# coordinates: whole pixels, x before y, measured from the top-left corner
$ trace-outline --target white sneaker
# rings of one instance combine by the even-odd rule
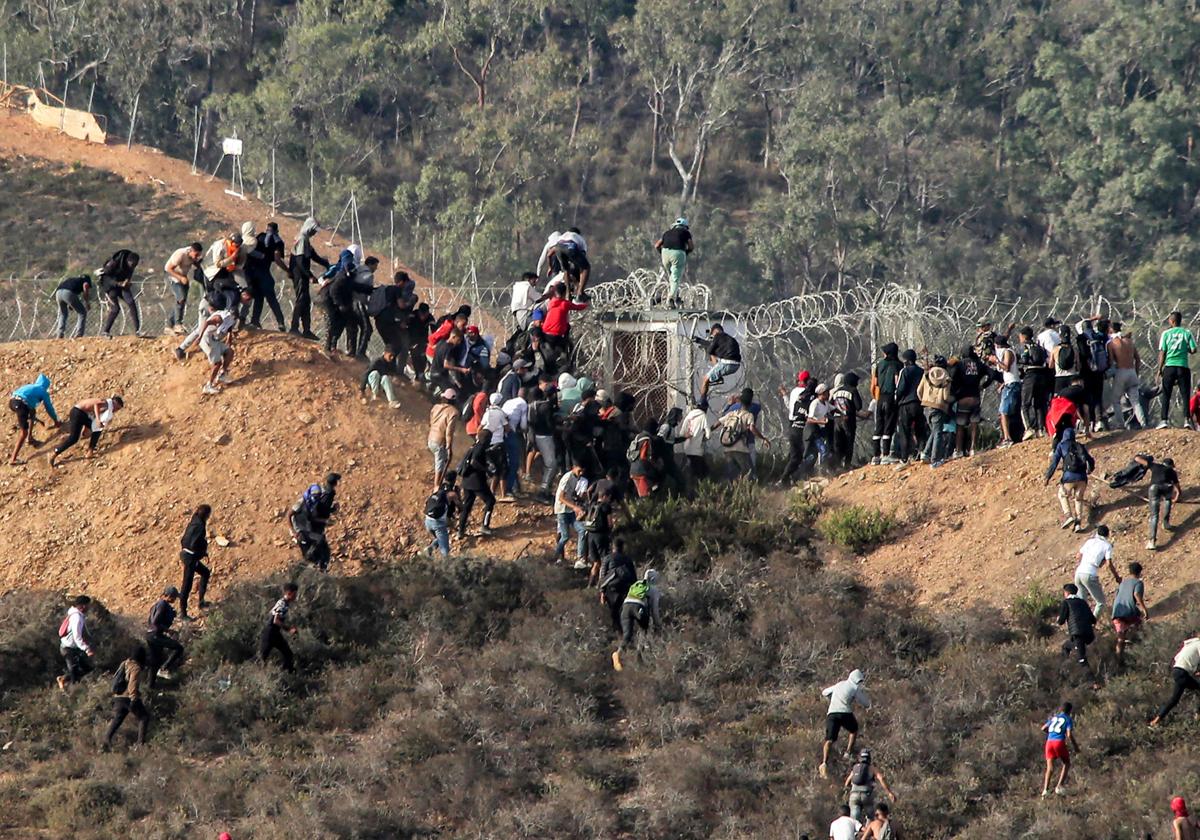
[[[974,458],[976,455],[976,451],[972,448],[969,453],[969,457]]]
[[[1156,540],[1151,540],[1147,542],[1145,547],[1147,550],[1154,551],[1157,549]]]
[[[156,673],[157,678],[162,679],[171,680],[171,673],[164,669],[159,669]]]
[[[1165,429],[1169,428],[1169,422],[1163,419],[1156,427],[1156,429]]]
[[[1059,786],[1054,789],[1055,795],[1065,795],[1067,792],[1064,787]]]
[[[219,375],[217,381],[221,384],[229,384],[233,381],[227,373],[223,373]]]
[[[1074,517],[1067,517],[1059,527],[1064,530],[1069,528],[1073,525],[1077,523],[1077,519]]]
[[[1033,439],[1037,437],[1037,433],[1035,430],[1027,429],[1022,437],[1022,441],[1027,441]]]
[[[202,393],[208,395],[215,395],[220,393],[220,390],[212,385],[211,383],[206,382],[202,389]]]
[[[573,564],[573,568],[580,571],[590,569],[591,565],[587,561],[583,560],[578,560]]]
[[[398,409],[402,408],[402,403],[395,401],[391,401],[393,402],[389,402],[389,409]]]

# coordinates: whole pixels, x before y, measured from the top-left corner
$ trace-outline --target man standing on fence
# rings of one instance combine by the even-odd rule
[[[168,326],[171,332],[182,335],[186,329],[184,325],[186,304],[190,289],[190,280],[195,269],[199,264],[204,251],[200,242],[195,242],[190,245],[175,250],[164,266],[167,281],[174,298],[174,307],[168,317]]]
[[[679,307],[679,295],[682,277],[685,270],[688,257],[694,246],[687,219],[683,217],[676,219],[672,227],[661,235],[654,245],[659,253],[662,265],[668,276],[669,283],[668,306]]]
[[[310,267],[314,262],[328,269],[330,262],[314,250],[311,241],[319,228],[315,219],[309,216],[302,225],[291,252],[288,268],[295,295],[295,300],[289,332],[313,340],[318,338],[311,330],[311,303],[310,284],[315,278]]]

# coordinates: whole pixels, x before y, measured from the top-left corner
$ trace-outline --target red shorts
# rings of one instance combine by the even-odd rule
[[[1140,615],[1126,618],[1117,618],[1112,620],[1113,627],[1116,631],[1125,633],[1138,627],[1142,624],[1142,618]]]
[[[642,476],[633,476],[632,479],[636,489],[638,497],[643,498],[650,496],[652,488],[650,480],[646,477]]]
[[[1045,744],[1045,758],[1048,760],[1057,759],[1065,762],[1069,760],[1069,750],[1066,740],[1059,740],[1055,741],[1047,741]]]

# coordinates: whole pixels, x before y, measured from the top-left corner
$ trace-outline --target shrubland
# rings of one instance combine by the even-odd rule
[[[721,489],[692,502],[638,503],[639,530],[628,535],[641,569],[652,563],[663,572],[666,629],[619,675],[607,663],[613,641],[600,605],[572,571],[538,562],[496,563],[483,558],[394,562],[357,577],[325,577],[300,569],[294,648],[302,667],[294,676],[252,660],[257,633],[284,577],[234,587],[200,628],[183,630],[189,656],[179,684],[155,692],[150,743],[134,749],[123,732],[112,754],[95,749],[107,718],[107,674],[91,678],[67,697],[52,686],[58,662],[53,636],[64,601],[59,593],[13,593],[0,600],[0,765],[0,834],[45,831],[47,836],[185,838],[230,830],[235,837],[721,837],[821,837],[840,800],[840,762],[827,782],[816,775],[825,706],[819,691],[857,667],[866,670],[874,705],[862,716],[864,741],[901,797],[894,814],[908,837],[1138,838],[1163,831],[1168,796],[1195,790],[1195,699],[1188,699],[1163,731],[1144,726],[1165,688],[1170,657],[1188,629],[1179,622],[1157,621],[1119,667],[1104,635],[1093,656],[1104,684],[1096,691],[1028,621],[966,600],[926,610],[903,584],[871,589],[856,581],[790,505],[752,488]],[[1069,797],[1040,801],[1041,721],[1064,698],[1075,702],[1081,747]],[[139,628],[97,607],[92,618],[103,668],[122,659]]]

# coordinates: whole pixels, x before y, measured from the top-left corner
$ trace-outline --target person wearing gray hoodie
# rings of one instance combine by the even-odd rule
[[[829,757],[832,746],[837,740],[841,730],[845,729],[849,735],[846,751],[844,758],[848,759],[853,756],[859,725],[853,712],[856,704],[866,709],[870,707],[870,699],[863,685],[866,677],[861,670],[855,669],[849,674],[847,679],[823,690],[822,696],[830,698],[827,716],[825,738],[822,749],[822,761],[818,768],[822,779],[827,777]]]
[[[293,246],[289,261],[288,269],[295,295],[295,301],[291,319],[290,333],[314,340],[318,337],[311,331],[311,306],[310,283],[315,279],[310,266],[314,262],[328,269],[330,265],[329,261],[316,252],[312,245],[312,238],[320,228],[314,218],[308,217],[303,224]]]

